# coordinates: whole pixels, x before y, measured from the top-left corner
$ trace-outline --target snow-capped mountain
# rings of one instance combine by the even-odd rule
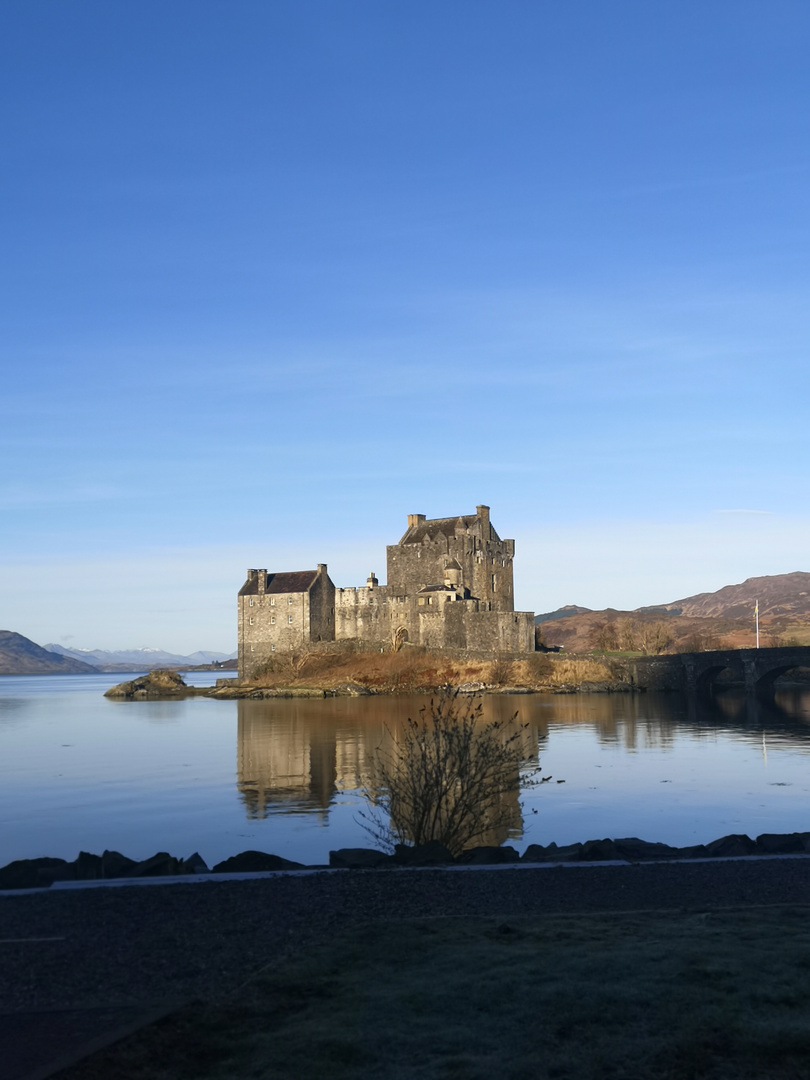
[[[50,652],[73,658],[103,669],[122,669],[122,666],[139,670],[146,670],[165,665],[182,666],[194,666],[229,660],[236,657],[236,652],[229,654],[218,652],[201,650],[189,655],[174,654],[160,649],[146,647],[127,650],[99,650],[72,649],[52,643],[44,647]]]

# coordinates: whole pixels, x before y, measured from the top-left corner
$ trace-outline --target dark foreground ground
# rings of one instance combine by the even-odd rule
[[[810,856],[796,858],[721,860],[712,862],[550,867],[507,866],[499,869],[358,871],[268,876],[261,879],[57,890],[0,897],[0,1074],[7,1080],[47,1076],[118,1033],[192,1001],[211,1006],[233,1002],[256,975],[279,969],[287,959],[309,954],[355,927],[378,933],[419,920],[473,919],[516,920],[580,913],[659,912],[661,927],[680,915],[740,910],[794,908],[793,919],[810,901]]]

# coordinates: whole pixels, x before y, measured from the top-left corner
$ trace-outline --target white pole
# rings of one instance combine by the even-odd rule
[[[758,603],[757,599],[755,608],[756,630],[756,647],[758,650],[760,645],[759,636],[759,622]]]

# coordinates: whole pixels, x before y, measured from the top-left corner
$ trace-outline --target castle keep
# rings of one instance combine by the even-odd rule
[[[490,522],[489,506],[479,505],[474,515],[429,520],[422,514],[408,515],[406,532],[398,543],[387,547],[387,585],[380,585],[372,571],[364,587],[337,589],[329,577],[326,564],[319,564],[316,570],[276,573],[251,568],[238,597],[239,675],[245,679],[276,654],[316,647],[318,642],[353,641],[360,647],[389,648],[409,643],[436,649],[480,653],[517,653],[534,651],[534,613],[514,611],[513,573],[514,540],[501,540]]]

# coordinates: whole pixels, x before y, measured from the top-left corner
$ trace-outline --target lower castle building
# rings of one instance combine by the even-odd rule
[[[366,648],[396,648],[408,643],[435,649],[481,653],[522,653],[534,651],[534,613],[514,611],[513,573],[514,540],[501,540],[490,522],[489,506],[479,505],[474,515],[429,520],[422,514],[408,515],[406,532],[398,543],[387,547],[387,585],[381,585],[372,571],[364,587],[335,588],[323,563],[314,570],[273,573],[263,569],[250,569],[238,596],[239,676],[245,679],[277,654],[316,648],[318,643],[352,641]]]

